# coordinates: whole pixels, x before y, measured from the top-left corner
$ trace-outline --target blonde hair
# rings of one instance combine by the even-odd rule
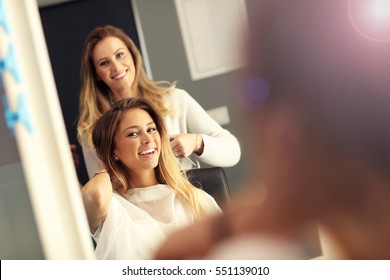
[[[93,131],[92,138],[98,155],[106,167],[110,175],[113,187],[118,193],[124,193],[125,191],[134,187],[131,183],[131,178],[123,164],[114,158],[115,140],[115,136],[119,125],[124,113],[129,110],[136,108],[142,109],[148,113],[153,120],[160,135],[161,139],[161,151],[157,167],[155,169],[155,174],[158,182],[162,184],[167,184],[175,190],[178,196],[186,202],[192,210],[196,219],[205,216],[205,211],[201,204],[198,203],[197,194],[201,191],[192,185],[189,181],[184,172],[180,171],[179,166],[170,146],[169,137],[164,119],[156,106],[151,102],[142,98],[127,98],[114,103],[112,107],[97,121]]]
[[[78,141],[85,144],[89,149],[93,149],[92,138],[92,129],[95,122],[110,108],[114,101],[109,87],[102,81],[98,81],[95,66],[93,62],[93,51],[97,43],[108,37],[114,37],[118,38],[124,42],[132,56],[135,66],[135,77],[133,82],[136,86],[136,97],[141,97],[150,101],[165,115],[171,113],[169,109],[165,105],[163,99],[163,95],[168,94],[171,90],[175,88],[175,83],[170,83],[165,81],[155,82],[148,78],[144,69],[142,58],[140,52],[132,40],[119,28],[109,25],[94,28],[87,36],[84,42],[81,63],[81,80],[82,84],[80,92],[79,107],[79,118],[77,128]]]

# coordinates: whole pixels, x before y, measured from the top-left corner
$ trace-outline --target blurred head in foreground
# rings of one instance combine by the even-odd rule
[[[390,259],[390,124],[390,19],[386,19],[382,13],[379,21],[369,8],[377,0],[264,0],[247,2],[251,29],[251,39],[247,53],[251,64],[245,75],[245,89],[240,91],[239,102],[244,108],[245,126],[247,133],[244,145],[251,151],[249,163],[253,177],[240,197],[224,215],[214,219],[208,219],[172,235],[155,256],[160,259],[199,258],[250,258],[275,259],[305,258],[299,252],[302,246],[295,247],[290,237],[313,221],[321,225],[328,244],[333,245],[330,251],[323,246],[323,258],[362,259]],[[335,246],[338,252],[331,251]]]
[[[260,170],[261,179],[268,190],[263,206],[267,211],[268,227],[290,227],[310,220],[318,221],[337,243],[345,258],[390,258],[390,236],[390,40],[389,19],[378,20],[364,7],[376,1],[322,0],[269,0],[256,3],[256,9],[251,9],[251,42],[248,54],[252,64],[249,71],[247,89],[242,96],[247,105],[248,135],[246,144],[256,148],[252,158],[252,165],[256,173]],[[382,21],[385,27],[375,33],[374,23],[380,29]],[[363,24],[373,23],[368,27]]]

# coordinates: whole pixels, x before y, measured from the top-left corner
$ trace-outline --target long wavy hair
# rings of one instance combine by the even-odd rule
[[[137,108],[141,109],[147,112],[153,120],[160,135],[161,141],[161,151],[157,167],[155,167],[155,175],[158,182],[162,184],[166,184],[173,188],[176,192],[189,206],[197,219],[205,215],[205,210],[197,201],[196,193],[200,191],[190,183],[184,172],[180,170],[179,166],[170,146],[169,136],[167,130],[164,118],[156,106],[151,102],[142,98],[127,98],[114,103],[111,108],[97,121],[93,130],[92,139],[96,150],[99,157],[106,167],[110,176],[113,187],[118,193],[122,193],[134,187],[132,184],[132,178],[121,161],[115,160],[114,156],[114,152],[116,145],[115,137],[120,123],[125,112]]]
[[[92,129],[94,124],[111,106],[114,102],[110,88],[102,81],[98,81],[95,66],[93,60],[93,52],[95,47],[99,42],[108,37],[116,37],[124,42],[132,56],[135,66],[135,72],[134,84],[136,84],[136,97],[141,97],[150,101],[165,115],[171,112],[165,105],[163,101],[163,95],[168,93],[175,87],[175,83],[171,83],[164,81],[155,82],[148,77],[144,69],[143,61],[140,52],[134,43],[122,29],[109,25],[94,28],[87,36],[84,43],[81,61],[81,80],[82,84],[80,92],[79,107],[79,118],[77,128],[78,139],[80,143],[84,143],[89,148],[93,148],[92,139]]]

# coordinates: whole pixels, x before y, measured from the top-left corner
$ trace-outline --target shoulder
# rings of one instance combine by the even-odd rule
[[[208,193],[202,189],[197,187],[195,187],[197,196],[198,198],[204,201],[208,201],[213,200],[215,199]]]
[[[182,89],[176,88],[175,88],[171,90],[169,94],[164,95],[165,98],[174,99],[185,99],[189,97],[190,96],[188,92]]]
[[[184,108],[188,106],[187,104],[188,104],[191,98],[190,96],[185,90],[181,89],[175,88],[168,94],[164,95],[164,101],[167,107],[175,111],[179,110],[180,111]]]

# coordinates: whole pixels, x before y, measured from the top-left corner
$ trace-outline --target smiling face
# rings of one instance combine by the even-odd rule
[[[115,101],[134,96],[135,65],[131,54],[124,42],[118,38],[110,36],[112,37],[107,37],[97,43],[93,51],[93,62],[95,67],[98,80],[102,80],[111,90]]]
[[[139,174],[149,170],[154,172],[154,168],[158,165],[161,148],[161,139],[155,123],[149,114],[145,111],[138,108],[128,110],[124,113],[118,127],[115,138],[115,144],[114,155],[127,167],[129,174]]]

